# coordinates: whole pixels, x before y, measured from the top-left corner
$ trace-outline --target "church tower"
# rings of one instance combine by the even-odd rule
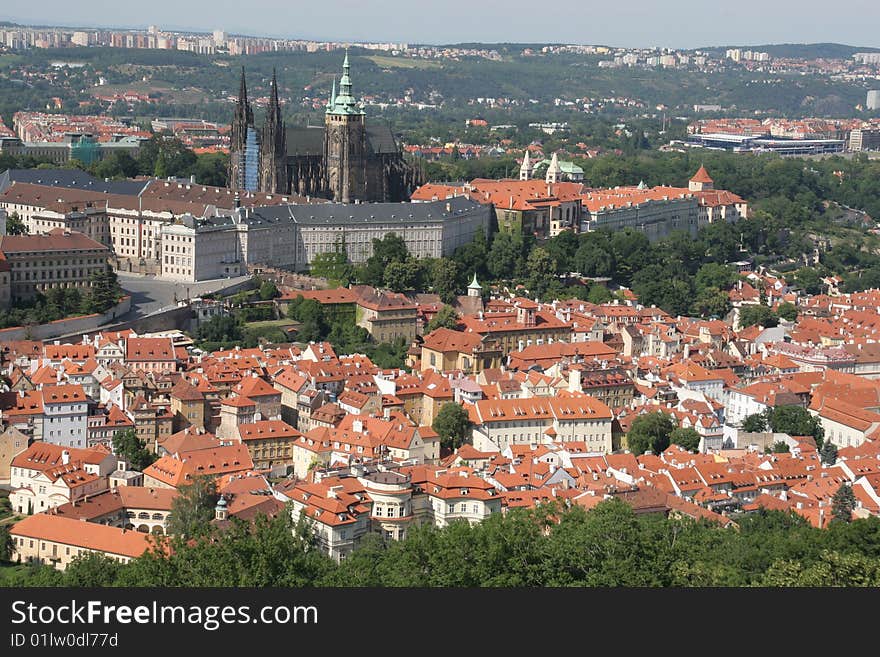
[[[533,167],[532,166],[528,149],[526,149],[520,170],[520,180],[523,181],[531,179]]]
[[[326,166],[326,187],[333,201],[348,203],[358,200],[367,200],[367,178],[366,174],[367,152],[365,120],[365,112],[352,95],[352,87],[348,54],[347,52],[343,64],[343,74],[340,80],[339,93],[333,92],[325,114],[324,159]]]
[[[288,193],[286,138],[286,133],[281,111],[275,69],[272,76],[270,99],[260,141],[259,174],[259,190],[263,192],[284,194]]]
[[[689,191],[698,191],[696,192],[712,190],[714,187],[713,181],[702,164],[697,172],[689,181]]]
[[[227,186],[232,189],[256,190],[257,164],[258,157],[257,146],[257,139],[252,108],[248,100],[244,68],[242,66],[239,96],[234,112],[231,128],[230,155],[228,167],[228,177]]]
[[[562,171],[558,159],[557,154],[553,152],[545,177],[545,182],[549,184],[553,184],[560,182]]]

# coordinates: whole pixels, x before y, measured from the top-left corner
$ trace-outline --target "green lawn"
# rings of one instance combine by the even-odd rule
[[[425,69],[442,68],[443,63],[431,60],[416,59],[378,55],[365,57],[379,66],[389,68],[408,68]]]
[[[279,328],[294,326],[298,324],[295,320],[287,319],[279,319],[277,320],[268,320],[252,322],[247,322],[245,326],[252,329]]]

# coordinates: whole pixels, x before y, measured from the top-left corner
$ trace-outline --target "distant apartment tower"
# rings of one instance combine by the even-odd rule
[[[872,52],[868,53],[857,53],[853,54],[853,59],[863,64],[876,64],[880,63],[880,52]]]
[[[868,110],[875,110],[880,109],[880,90],[869,90],[867,93],[866,106]]]

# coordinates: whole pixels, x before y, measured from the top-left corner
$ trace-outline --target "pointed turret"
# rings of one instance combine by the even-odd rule
[[[260,141],[259,184],[260,191],[284,194],[288,193],[287,172],[286,133],[281,111],[278,90],[276,71],[274,69],[270,87],[270,100]]]
[[[228,177],[227,184],[231,189],[240,189],[244,187],[245,152],[248,141],[248,133],[254,129],[254,118],[252,108],[248,101],[246,81],[244,68],[242,66],[238,99],[234,110],[230,134],[230,158],[227,173]]]
[[[637,185],[637,189],[641,190],[645,190],[649,188],[647,186],[644,181],[645,180],[640,180],[640,182],[638,186]]]
[[[526,149],[525,153],[520,170],[520,180],[527,180],[531,179],[533,167],[532,166],[528,149]]]
[[[714,183],[702,163],[701,166],[693,177],[689,180],[689,191],[699,191],[712,190]]]
[[[343,64],[343,73],[339,85],[339,95],[335,94],[335,80],[334,83],[334,91],[326,111],[327,114],[341,114],[356,115],[364,113],[356,101],[352,94],[352,85],[348,52],[347,50]]]
[[[482,288],[477,279],[476,273],[475,271],[472,282],[468,286],[468,297],[481,297],[482,293]]]
[[[241,67],[240,86],[238,102],[241,107],[247,104],[247,92],[245,72],[244,66]]]
[[[546,173],[545,181],[549,184],[554,184],[560,181],[562,171],[558,159],[557,154],[553,153],[551,160]]]

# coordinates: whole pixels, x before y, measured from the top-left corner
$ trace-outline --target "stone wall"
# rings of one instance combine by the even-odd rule
[[[23,327],[14,327],[0,330],[0,342],[29,339],[34,340],[46,340],[65,336],[93,331],[130,311],[131,298],[126,296],[115,306],[104,313],[87,315],[59,320],[45,324]]]

